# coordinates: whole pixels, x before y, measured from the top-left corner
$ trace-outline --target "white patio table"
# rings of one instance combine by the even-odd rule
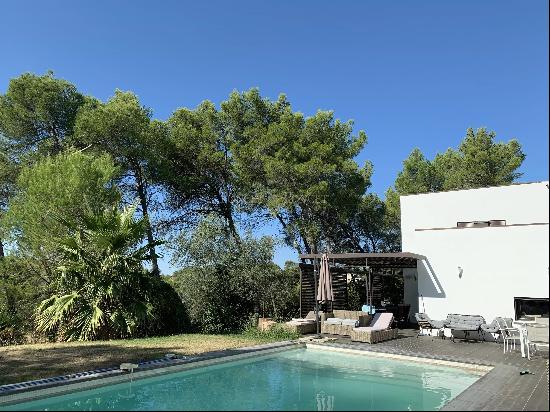
[[[527,356],[525,347],[527,343],[527,325],[534,326],[547,327],[547,324],[540,323],[535,320],[517,320],[512,322],[512,325],[518,327],[520,335],[520,340],[521,354],[524,359]]]

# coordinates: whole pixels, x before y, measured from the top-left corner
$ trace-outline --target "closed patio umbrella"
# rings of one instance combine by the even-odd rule
[[[317,301],[320,301],[321,303],[325,303],[329,301],[333,301],[332,279],[329,267],[329,263],[327,255],[323,254],[321,258],[320,270],[319,275],[319,284],[317,294]]]

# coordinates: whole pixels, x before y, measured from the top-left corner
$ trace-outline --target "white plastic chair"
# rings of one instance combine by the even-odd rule
[[[542,329],[548,329],[547,325],[539,323],[536,324],[527,326],[525,329],[525,340],[527,352],[527,356],[528,360],[531,360],[531,352],[530,348],[533,347],[533,353],[536,353],[537,349],[537,346],[542,347],[549,347],[548,336],[547,332],[545,335],[546,340],[540,340],[536,338],[529,338],[529,329],[533,328]]]
[[[504,345],[503,349],[503,353],[506,353],[507,349],[514,350],[515,350],[516,346],[516,341],[520,341],[521,337],[519,329],[511,326],[511,321],[508,327],[506,320],[498,316],[496,319],[503,341]],[[510,349],[510,344],[511,342],[512,348]]]

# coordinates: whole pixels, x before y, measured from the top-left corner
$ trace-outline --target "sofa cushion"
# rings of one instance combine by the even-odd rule
[[[342,319],[346,318],[346,313],[344,313],[348,311],[340,310],[333,310],[333,314],[335,318],[339,318]]]
[[[357,327],[359,326],[359,320],[351,319],[344,319],[341,324],[343,325]]]
[[[334,310],[333,313],[334,317],[344,319],[349,319],[360,320],[361,317],[364,317],[368,315],[368,313],[361,311],[338,310]]]
[[[311,319],[315,320],[316,319],[316,315],[315,311],[309,311],[305,318],[306,319]],[[333,316],[329,313],[324,313],[323,311],[319,311],[319,318],[322,318],[323,316],[327,317],[329,316]]]
[[[451,329],[464,330],[474,330],[479,329],[481,325],[485,324],[485,320],[482,316],[478,315],[449,314],[445,323],[447,327]]]
[[[315,319],[309,319],[295,318],[291,318],[293,319],[289,322],[300,323],[315,323]]]
[[[342,318],[338,318],[334,317],[335,318],[330,318],[325,321],[324,323],[331,324],[338,324],[338,325],[342,324],[343,319]]]

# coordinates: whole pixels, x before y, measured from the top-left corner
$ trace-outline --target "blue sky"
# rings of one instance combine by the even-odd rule
[[[361,163],[368,158],[374,163],[373,191],[382,194],[393,181],[404,160],[416,146],[428,156],[458,145],[467,127],[487,127],[495,131],[500,140],[519,139],[528,157],[521,170],[524,174],[522,181],[548,180],[548,0],[518,1],[302,1],[211,1],[207,2],[153,1],[38,2],[20,1],[3,2],[0,15],[0,94],[6,90],[9,80],[26,71],[42,73],[51,68],[57,76],[72,81],[83,92],[106,100],[116,88],[135,91],[157,118],[166,119],[176,107],[194,107],[205,98],[220,103],[231,91],[259,87],[262,94],[274,98],[280,93],[286,93],[294,108],[308,115],[319,109],[332,109],[341,120],[354,119],[356,130],[364,129],[369,137],[368,145],[356,160]],[[296,255],[288,249],[280,248],[275,256],[278,264]],[[275,225],[266,232],[277,232]],[[162,268],[171,272],[165,261]]]

